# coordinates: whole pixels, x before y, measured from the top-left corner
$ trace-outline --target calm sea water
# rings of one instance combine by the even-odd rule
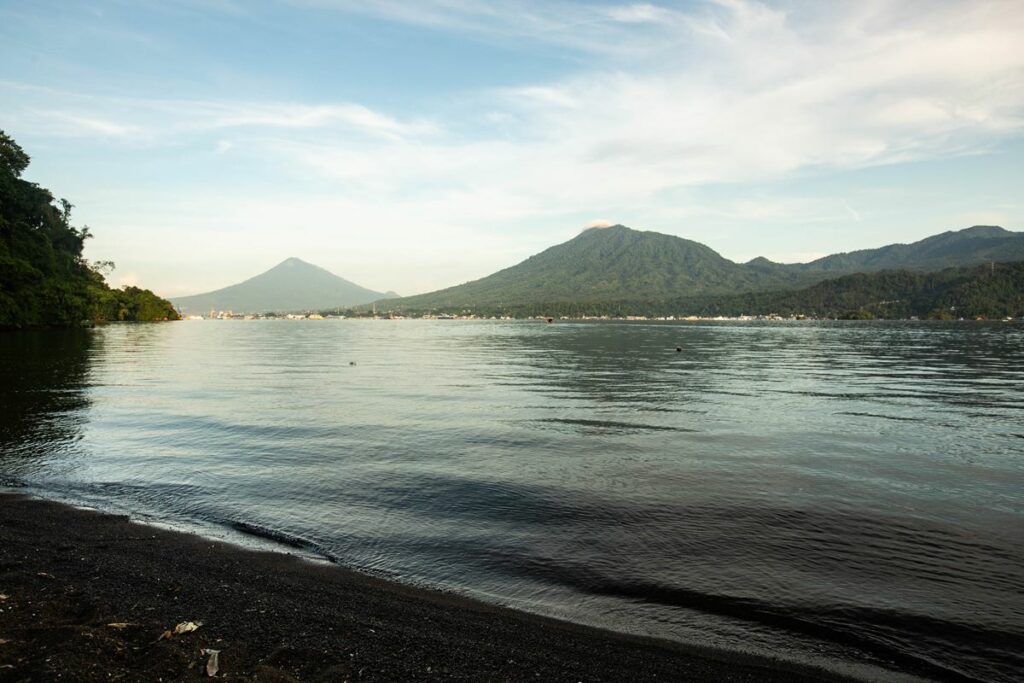
[[[81,331],[0,334],[0,479],[46,495],[235,538],[271,538],[360,569],[573,620],[684,641],[774,654],[876,679],[898,669],[942,679],[1019,680],[1024,670],[1024,328],[1017,324],[941,323],[574,323],[403,321],[209,322],[113,326]]]

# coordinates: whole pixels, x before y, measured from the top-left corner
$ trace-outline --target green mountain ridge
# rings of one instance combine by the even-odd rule
[[[730,261],[702,243],[654,232],[641,232],[619,225],[589,229],[569,241],[552,247],[516,265],[479,280],[425,294],[407,297],[388,303],[406,309],[446,306],[516,305],[549,301],[598,301],[665,298],[676,293],[725,293],[744,288],[751,289],[799,284],[803,279],[797,274],[762,272]]]
[[[623,301],[659,302],[706,296],[727,297],[745,293],[796,290],[842,275],[890,270],[930,271],[988,263],[1024,260],[1024,233],[1011,232],[995,226],[980,226],[942,233],[911,244],[899,244],[829,256],[804,264],[782,264],[760,257],[743,264],[732,262],[702,243],[656,232],[641,232],[618,224],[607,228],[588,229],[569,241],[549,248],[520,263],[480,279],[433,292],[382,302],[389,309],[405,312],[465,308],[518,308],[548,303],[577,304]]]
[[[546,317],[604,317],[619,318],[631,316],[672,317],[804,316],[814,318],[875,318],[904,319],[913,317],[942,319],[1024,317],[1024,261],[946,269],[934,272],[888,270],[831,277],[804,288],[748,292],[736,294],[709,294],[685,296],[662,300],[562,301],[514,305],[482,305],[471,309],[477,316]],[[457,308],[442,307],[434,312],[459,313]],[[353,310],[357,316],[366,311]]]
[[[362,287],[313,264],[291,257],[265,272],[237,284],[206,293],[173,298],[172,302],[184,313],[199,314],[212,310],[250,313],[302,311],[355,306],[398,295],[393,292],[382,293]]]
[[[813,317],[904,318],[914,317],[947,319],[984,317],[995,318],[1024,316],[1024,260],[1014,262],[943,269],[939,271],[887,270],[846,275],[828,279],[803,289],[771,292],[753,292],[721,297],[696,297],[669,301],[655,308],[659,313],[685,311],[686,315],[718,316],[757,315],[804,315]]]
[[[893,244],[878,248],[830,255],[801,266],[808,271],[851,272],[872,272],[880,270],[898,268],[925,271],[936,271],[946,268],[983,264],[991,261],[1000,262],[1024,260],[1024,233],[1015,233],[996,226],[975,226],[959,231],[949,231],[909,244]]]

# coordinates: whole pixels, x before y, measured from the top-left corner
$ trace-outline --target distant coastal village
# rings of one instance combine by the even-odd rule
[[[359,320],[404,320],[408,319],[429,320],[533,320],[544,322],[552,322],[556,320],[587,321],[715,321],[736,320],[740,321],[763,320],[808,320],[807,316],[789,316],[769,315],[726,317],[722,316],[709,317],[693,316],[665,316],[651,317],[639,315],[630,315],[621,317],[603,316],[590,316],[550,318],[545,316],[533,316],[529,318],[519,318],[512,316],[484,316],[468,313],[454,315],[425,313],[420,315],[404,315],[392,313],[383,314],[353,315],[311,313],[259,314],[237,314],[230,311],[212,311],[206,315],[192,315],[182,316],[183,320]]]
[[[790,315],[786,316],[775,314],[727,316],[698,316],[694,315],[662,316],[629,315],[621,316],[560,316],[556,318],[544,316],[533,316],[526,318],[512,316],[478,315],[472,313],[452,314],[425,313],[416,315],[404,315],[396,313],[342,314],[313,312],[305,313],[284,313],[246,314],[229,311],[212,311],[205,315],[183,315],[181,319],[194,321],[207,320],[276,320],[299,321],[340,320],[459,320],[493,321],[533,320],[550,324],[556,321],[651,321],[663,322],[680,321],[686,322],[759,321],[789,321],[858,320],[870,319],[859,317],[833,318],[802,315]],[[935,318],[931,319],[988,321],[988,317],[978,316],[973,318]],[[1010,315],[997,319],[1006,322],[1012,322],[1016,319]],[[905,320],[920,320],[919,316],[911,316]]]

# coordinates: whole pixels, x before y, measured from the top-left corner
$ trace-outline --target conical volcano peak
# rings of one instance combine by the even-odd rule
[[[172,301],[185,312],[205,312],[211,310],[227,310],[252,313],[321,310],[365,304],[389,296],[384,293],[367,289],[338,276],[321,267],[294,257],[289,257],[272,268],[243,282],[209,293],[177,298]]]
[[[320,268],[312,264],[297,257],[289,257],[278,264],[273,268],[294,268],[298,267],[315,268]]]

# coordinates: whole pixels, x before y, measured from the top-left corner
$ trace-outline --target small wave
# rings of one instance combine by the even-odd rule
[[[563,424],[612,430],[635,431],[667,431],[687,433],[696,433],[698,430],[677,427],[639,423],[585,419],[554,418],[537,419],[533,422]]]
[[[966,681],[982,680],[948,664],[908,650],[904,644],[885,635],[911,632],[933,634],[937,639],[963,645],[974,643],[979,647],[997,642],[1002,652],[1011,653],[1023,644],[1018,634],[976,628],[969,625],[926,616],[874,608],[828,607],[796,609],[748,598],[713,594],[654,584],[597,581],[586,587],[589,592],[684,608],[757,622],[765,625],[853,646],[945,680]],[[1019,658],[1011,656],[1004,664],[1011,668],[1020,664]],[[875,625],[874,631],[867,629],[867,625]]]
[[[842,415],[867,417],[891,420],[896,421],[919,422],[925,421],[924,418],[917,417],[897,416],[878,414],[866,412],[850,411],[843,411],[835,413],[837,415]]]
[[[230,521],[227,525],[231,528],[241,533],[269,540],[279,544],[298,549],[314,551],[317,549],[316,544],[308,540],[301,537],[265,527],[261,525],[238,521]]]

